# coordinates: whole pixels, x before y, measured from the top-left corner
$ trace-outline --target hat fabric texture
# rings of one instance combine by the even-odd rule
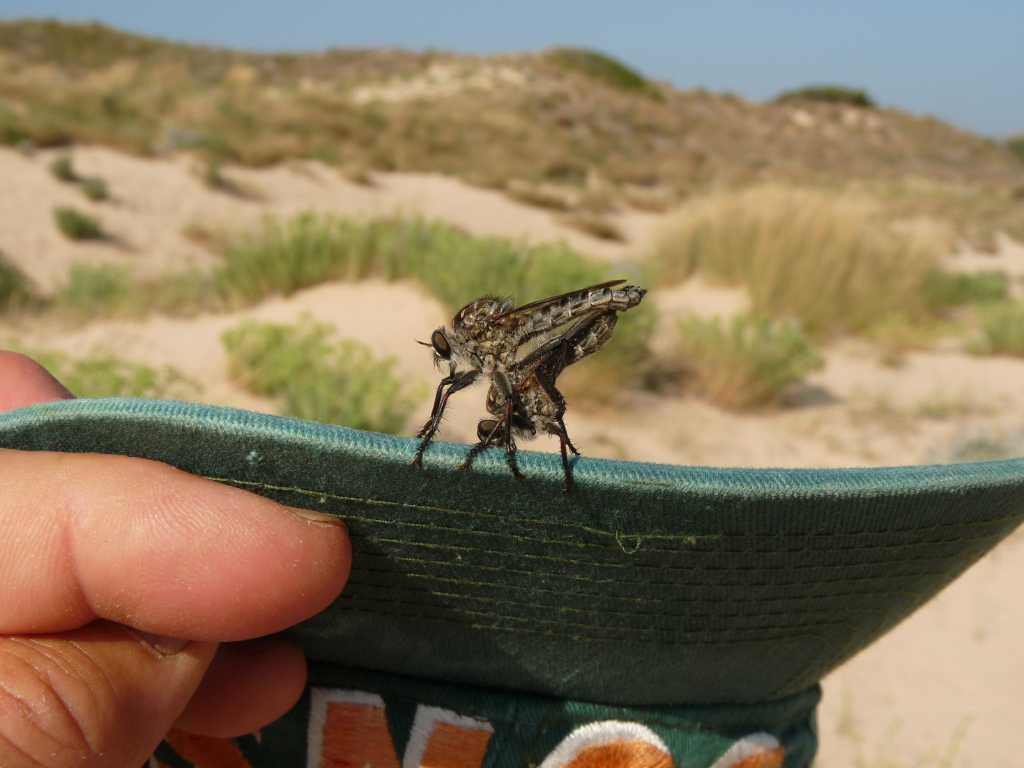
[[[618,739],[613,725],[572,736],[588,723],[625,723],[648,729],[659,745],[638,729],[635,749],[666,749],[676,764],[713,766],[738,742],[737,753],[777,754],[787,767],[808,765],[814,753],[813,711],[820,678],[917,609],[1024,520],[1024,460],[933,466],[831,470],[719,469],[582,459],[575,468],[575,492],[564,495],[558,457],[521,451],[522,482],[512,479],[498,451],[483,455],[471,473],[457,471],[467,447],[440,443],[430,448],[422,472],[410,465],[417,441],[230,409],[174,402],[112,399],[60,401],[0,414],[0,447],[113,453],[154,459],[285,503],[343,517],[353,540],[353,571],[345,592],[330,608],[289,631],[315,663],[311,687],[293,716],[305,723],[304,751],[311,751],[313,702],[356,700],[377,702],[401,758],[401,691],[421,687],[422,705],[491,724],[482,765],[540,765],[565,740]],[[523,745],[502,753],[502,730],[521,720],[529,712],[544,712],[520,728],[522,745],[537,744],[542,752],[527,760]],[[717,738],[697,759],[683,759],[680,744],[695,733]],[[554,722],[542,737],[529,729]]]

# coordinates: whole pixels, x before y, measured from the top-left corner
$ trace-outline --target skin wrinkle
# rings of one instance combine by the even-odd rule
[[[79,678],[72,664],[66,669],[54,659],[60,655],[53,649],[31,638],[7,638],[7,642],[23,648],[33,655],[41,657],[49,664],[34,663],[29,659],[21,660],[34,671],[36,678],[51,695],[47,698],[53,701],[59,706],[68,722],[73,726],[76,732],[71,743],[63,741],[50,729],[46,729],[37,723],[37,727],[56,741],[69,751],[80,751],[80,746],[85,745],[91,754],[100,755],[98,748],[89,738],[84,723],[77,717],[70,704],[60,692],[61,685],[56,681],[51,666],[56,667],[60,673],[71,679]],[[91,704],[95,701],[96,695],[86,681],[79,679],[80,687],[86,694]],[[67,659],[60,659],[66,663]]]
[[[48,742],[53,742],[66,749],[71,748],[68,744],[59,739],[48,729],[44,728],[40,721],[41,715],[37,707],[32,705],[26,698],[25,694],[14,691],[7,687],[0,677],[0,694],[13,701],[21,714],[21,723],[31,729],[37,734],[36,739],[40,736]],[[28,673],[34,683],[41,684],[37,671],[31,664],[19,655],[5,652],[0,645],[0,658],[5,659],[8,664],[13,663],[32,670]],[[42,765],[20,747],[3,731],[7,730],[0,727],[0,748],[5,742],[21,755],[31,760],[33,765]],[[5,719],[0,719],[0,726],[4,723]]]

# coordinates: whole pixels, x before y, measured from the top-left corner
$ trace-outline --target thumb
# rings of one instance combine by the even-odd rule
[[[64,768],[108,768],[143,765],[187,705],[215,654],[216,644],[168,640],[142,635],[120,625],[97,621],[86,627],[58,635],[15,636],[0,639],[0,764],[6,768]]]

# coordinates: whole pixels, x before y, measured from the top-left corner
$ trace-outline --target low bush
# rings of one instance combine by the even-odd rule
[[[29,355],[48,370],[68,388],[75,396],[91,398],[120,397],[189,399],[201,391],[200,385],[173,367],[167,366],[157,368],[131,361],[105,351],[95,351],[88,356],[77,357],[54,351],[26,349],[13,344],[11,348]]]
[[[74,168],[71,154],[61,154],[54,158],[49,167],[52,176],[60,181],[67,183],[77,183],[79,178]]]
[[[35,297],[30,282],[23,272],[12,264],[0,252],[0,311],[8,311],[26,306],[35,302]]]
[[[229,356],[232,376],[253,393],[278,399],[284,415],[367,430],[392,433],[402,432],[423,393],[414,391],[394,371],[394,359],[377,359],[366,345],[350,340],[336,341],[332,327],[305,320],[295,325],[245,323],[226,332],[221,338]]]
[[[869,108],[876,106],[874,101],[865,90],[836,85],[813,85],[786,91],[778,95],[775,100],[781,103],[797,101],[808,101],[843,104],[856,107]]]
[[[91,200],[98,202],[110,199],[109,190],[105,180],[99,177],[86,177],[81,180],[81,188],[84,194]]]
[[[660,98],[661,94],[656,86],[637,72],[615,58],[593,50],[566,47],[550,50],[545,55],[546,59],[560,68],[579,73],[615,89],[629,92],[638,93],[655,98]]]
[[[806,375],[824,364],[822,359],[796,321],[778,321],[752,315],[739,315],[729,320],[718,318],[706,319],[694,315],[682,320],[679,327],[680,336],[678,354],[682,363],[696,374],[700,391],[711,401],[724,408],[743,409],[778,403],[787,389]]]
[[[991,308],[982,314],[980,338],[971,347],[971,351],[981,354],[1024,356],[1024,304],[1008,302]]]
[[[106,235],[100,224],[95,218],[70,207],[59,207],[54,210],[55,223],[58,229],[68,238],[76,241],[105,239]]]

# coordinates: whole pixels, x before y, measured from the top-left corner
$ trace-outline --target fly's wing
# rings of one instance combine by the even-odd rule
[[[604,310],[585,316],[562,333],[549,339],[513,365],[511,370],[513,378],[519,381],[524,381],[544,367],[548,376],[553,380],[567,367],[596,352],[604,346],[611,337],[618,318],[618,312]]]

